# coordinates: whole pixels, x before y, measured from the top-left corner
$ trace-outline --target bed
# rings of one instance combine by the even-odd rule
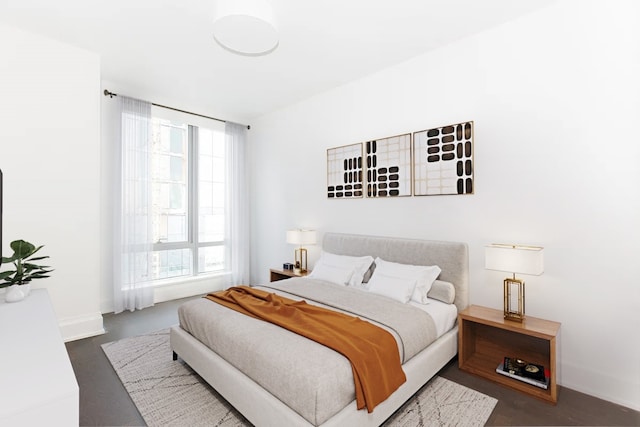
[[[251,422],[257,426],[379,426],[457,354],[457,327],[454,314],[468,305],[468,249],[465,243],[420,240],[331,233],[325,233],[323,240],[323,252],[354,257],[372,256],[393,263],[420,266],[439,266],[440,272],[437,281],[451,284],[455,291],[450,306],[455,307],[450,326],[429,325],[428,330],[437,330],[430,344],[425,349],[407,344],[398,344],[407,380],[372,412],[356,409],[350,365],[346,359],[330,349],[271,324],[242,315],[203,298],[185,303],[179,309],[180,324],[170,329],[171,349]],[[294,299],[304,299],[311,303],[328,306],[339,311],[351,311],[341,301],[353,301],[356,310],[384,312],[387,317],[402,310],[398,306],[410,306],[352,286],[338,286],[312,277],[289,279],[257,287]],[[310,300],[318,291],[328,295],[329,300],[318,303]],[[378,326],[388,328],[385,318]],[[433,301],[432,309],[441,305]],[[406,333],[416,335],[415,329]]]

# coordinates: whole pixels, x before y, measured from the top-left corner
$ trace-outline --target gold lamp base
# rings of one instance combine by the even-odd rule
[[[515,273],[513,278],[506,278],[504,281],[504,318],[510,320],[518,322],[522,322],[525,317],[525,285],[524,281],[515,278]]]
[[[307,250],[301,247],[295,250],[295,264],[294,272],[299,273],[307,273]]]

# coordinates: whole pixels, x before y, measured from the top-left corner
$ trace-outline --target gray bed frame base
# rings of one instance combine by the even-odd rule
[[[187,332],[175,325],[170,331],[171,350],[177,354],[208,383],[252,423],[257,426],[313,426],[309,422]],[[468,305],[468,251],[466,243],[432,241],[326,233],[323,242],[323,249],[329,252],[347,255],[369,255],[390,261],[419,265],[439,265],[442,270],[440,279],[452,282],[456,288],[456,305],[460,311]],[[365,410],[356,410],[355,400],[324,423],[322,427],[355,426],[379,426],[408,400],[457,354],[457,326],[456,326],[403,365],[407,381],[386,400],[369,413]]]

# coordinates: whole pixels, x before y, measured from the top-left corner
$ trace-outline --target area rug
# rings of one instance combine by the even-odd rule
[[[102,348],[147,425],[152,426],[210,426],[231,427],[252,425],[180,359],[173,362],[169,341],[169,330],[164,330],[154,333],[103,344]],[[450,426],[481,426],[485,424],[497,403],[496,399],[437,376],[431,380],[388,420],[383,425],[387,427]]]

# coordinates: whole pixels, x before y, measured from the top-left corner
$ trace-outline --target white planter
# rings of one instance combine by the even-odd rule
[[[24,285],[12,285],[7,288],[5,295],[5,302],[9,303],[12,302],[17,302],[23,300],[26,296],[23,289],[22,289]]]

